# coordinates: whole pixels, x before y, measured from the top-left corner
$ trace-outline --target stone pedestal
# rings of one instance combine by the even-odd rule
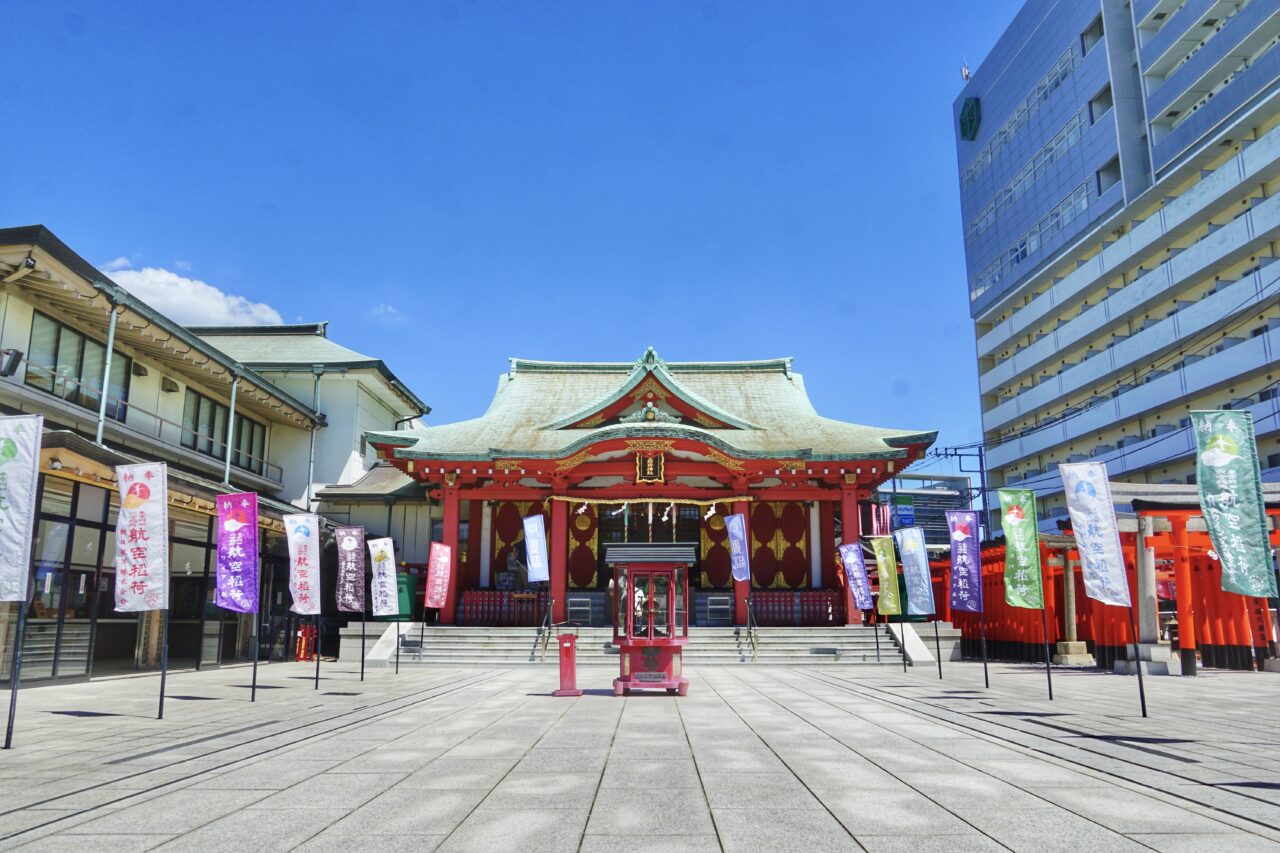
[[[1138,648],[1139,662],[1126,659],[1115,661],[1114,672],[1118,674],[1136,674],[1138,665],[1142,666],[1142,672],[1147,675],[1171,675],[1180,676],[1182,672],[1181,659],[1173,654],[1170,645],[1157,643],[1139,643]],[[1126,654],[1132,654],[1132,644],[1126,646]]]
[[[1095,666],[1096,662],[1093,656],[1087,652],[1087,643],[1078,641],[1064,641],[1056,644],[1052,661],[1054,665],[1069,666]]]

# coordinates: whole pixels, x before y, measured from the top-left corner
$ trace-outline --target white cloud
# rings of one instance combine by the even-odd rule
[[[174,260],[174,266],[179,270],[183,272],[189,272],[192,270],[193,266],[191,262],[186,260],[179,260]]]
[[[120,257],[103,266],[111,272],[113,280],[158,311],[182,325],[206,326],[225,325],[266,325],[284,323],[281,315],[269,305],[250,301],[242,296],[227,293],[201,280],[184,276],[162,268],[146,267],[136,271],[128,259]]]
[[[401,321],[405,319],[405,315],[398,309],[394,306],[386,303],[380,303],[369,310],[369,314],[373,319],[389,323],[393,323]]]

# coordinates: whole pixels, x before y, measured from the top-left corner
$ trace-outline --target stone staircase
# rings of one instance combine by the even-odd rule
[[[426,625],[404,623],[400,665],[505,666],[558,663],[555,637],[547,643],[544,657],[542,640],[536,628],[496,628]],[[882,627],[855,626],[832,628],[759,628],[759,649],[755,665],[902,665],[902,654],[891,634]],[[683,661],[690,666],[753,664],[751,644],[745,627],[691,627]],[[617,665],[618,649],[613,645],[611,628],[582,628],[578,630],[577,659],[579,665]],[[371,625],[366,640],[368,666],[394,665],[395,653],[394,629]],[[342,629],[341,660],[359,661],[359,625]],[[879,661],[876,652],[877,629],[879,633]]]

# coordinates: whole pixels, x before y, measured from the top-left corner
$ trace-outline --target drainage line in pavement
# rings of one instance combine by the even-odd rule
[[[801,721],[858,757],[881,770],[903,784],[909,784],[890,769],[860,753],[855,749],[805,718],[794,710],[739,678],[738,682],[744,687],[751,690]],[[726,702],[739,718],[793,775],[800,783],[846,831],[854,841],[860,845],[853,833],[812,790],[773,748],[733,706]],[[984,831],[944,805],[923,792],[918,793],[977,832],[1005,849],[1009,848]],[[704,679],[705,683],[711,688],[714,693],[724,701],[718,690]],[[819,701],[823,701],[802,690],[799,691]]]
[[[956,720],[954,716],[973,717],[973,713],[962,709],[945,708],[919,699],[910,700],[949,716],[935,715],[903,703],[890,701],[877,694],[859,691],[841,679],[833,682],[809,673],[801,674],[822,684],[920,716],[932,721],[962,729],[987,738],[995,737],[979,729]],[[1074,744],[1023,730],[994,719],[985,719],[981,721],[1033,738],[1038,738],[1080,750],[1087,753],[1133,766],[1143,771],[1163,774],[1189,783],[1205,786],[1200,780],[1166,769],[1156,769],[1124,757]],[[1169,796],[1272,830],[1280,830],[1280,826],[1166,789],[1156,789]],[[1094,767],[1082,761],[1058,755],[1040,747],[1018,744],[1022,748],[1085,768],[1092,772],[1108,776],[1145,789],[1151,786],[1114,772]],[[1272,807],[1277,806],[1274,801],[1231,790],[1233,795]]]
[[[279,723],[281,720],[273,720],[193,740],[181,742],[157,749],[104,762],[108,766],[121,764],[201,743],[210,741]]]
[[[347,712],[260,737],[222,747],[202,755],[190,756],[168,764],[146,769],[115,779],[0,812],[0,817],[55,802],[62,798],[92,791],[159,770],[163,770],[197,759],[210,757],[218,753],[288,734],[358,713],[357,708]],[[471,686],[487,683],[501,676],[501,672],[485,678],[476,679],[394,708],[378,712],[360,720],[354,721],[277,746],[249,758],[259,758],[273,752],[299,745],[308,740],[330,734],[449,695]],[[159,788],[172,786],[209,773],[215,769],[222,769],[249,759],[239,758],[230,760],[217,768],[207,768],[184,777],[157,784],[154,789],[141,789],[102,804],[77,811],[29,828],[1,836],[1,842],[91,811],[129,799]],[[360,710],[378,707],[398,701],[402,696],[375,705],[363,706]],[[457,713],[472,706],[468,706],[451,713]],[[426,690],[442,686],[438,684]]]

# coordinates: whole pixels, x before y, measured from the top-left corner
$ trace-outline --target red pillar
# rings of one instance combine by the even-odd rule
[[[460,492],[456,486],[445,484],[443,496],[443,542],[450,550],[450,569],[448,589],[444,607],[439,614],[439,621],[444,624],[454,624],[457,605],[460,565],[459,561],[460,529]]]
[[[750,593],[751,582],[750,577],[744,581],[733,579],[735,624],[740,625],[747,625],[747,599]],[[752,541],[750,526],[750,503],[745,501],[732,503],[733,513],[743,515],[745,533],[749,562],[751,557]],[[745,483],[742,489],[735,489],[740,493],[745,490]]]
[[[822,586],[827,589],[835,589],[838,584],[837,575],[838,569],[835,560],[834,513],[834,501],[818,501],[817,510],[819,514],[819,550],[822,567]]]
[[[850,488],[846,488],[841,490],[841,511],[842,527],[841,544],[847,544],[860,543],[861,533],[861,517],[857,490]],[[856,607],[849,584],[845,583],[845,595],[846,625],[862,624],[862,612]]]
[[[550,550],[549,557],[550,593],[554,601],[553,608],[553,621],[558,622],[566,621],[567,570],[567,525],[568,504],[561,500],[552,500],[550,516]]]
[[[1195,664],[1194,651],[1197,647],[1196,640],[1197,636],[1195,620],[1194,593],[1192,588],[1190,554],[1186,532],[1187,519],[1185,515],[1171,514],[1171,539],[1173,547],[1175,578],[1174,586],[1177,611],[1179,647],[1189,653],[1182,655],[1184,673]]]

